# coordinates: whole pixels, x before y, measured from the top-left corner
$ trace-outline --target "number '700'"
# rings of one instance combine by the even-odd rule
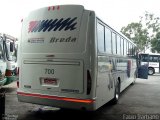
[[[46,67],[45,72],[45,74],[54,74],[54,69],[47,69]]]

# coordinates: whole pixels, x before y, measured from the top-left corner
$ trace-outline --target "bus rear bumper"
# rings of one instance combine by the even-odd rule
[[[92,111],[96,110],[95,104],[95,100],[89,99],[81,99],[69,98],[53,96],[44,95],[40,94],[28,93],[17,92],[18,101],[23,102],[31,103],[36,104],[50,106],[61,108],[65,108],[74,109],[83,110]]]

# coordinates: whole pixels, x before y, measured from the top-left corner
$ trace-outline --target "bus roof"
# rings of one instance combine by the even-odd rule
[[[119,31],[114,28],[109,26],[111,25],[109,25],[104,22],[99,18],[98,17],[96,18],[105,24],[105,25],[117,33],[122,37],[125,39],[126,39],[134,45],[136,46],[137,45],[123,34],[121,32],[117,32]]]

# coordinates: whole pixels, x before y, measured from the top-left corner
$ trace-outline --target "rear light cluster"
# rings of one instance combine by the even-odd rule
[[[19,76],[19,67],[17,67],[16,70],[16,75]]]
[[[91,76],[89,70],[87,70],[87,95],[89,95],[91,91],[91,82],[92,84]]]
[[[17,88],[19,88],[19,81],[17,81]]]
[[[60,9],[60,6],[49,6],[48,9],[48,11],[53,10],[51,11],[58,10]]]
[[[9,70],[7,69],[5,73],[5,76],[9,77],[12,76],[18,76],[19,74],[19,68],[18,67],[13,70]]]
[[[12,71],[10,70],[6,70],[5,76],[10,77],[8,76],[12,76]]]

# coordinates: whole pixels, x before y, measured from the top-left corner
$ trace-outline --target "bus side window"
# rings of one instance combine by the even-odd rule
[[[104,26],[99,23],[97,23],[97,28],[98,42],[98,50],[100,53],[104,53],[105,49],[103,48],[105,48],[104,41]]]
[[[152,62],[152,56],[149,56],[149,62]]]
[[[125,39],[121,38],[121,55],[124,55],[124,40]]]
[[[116,35],[113,31],[112,33],[112,48],[113,54],[117,54],[117,47],[116,43],[117,43],[116,39]]]
[[[147,53],[146,55],[144,54],[143,56],[141,53],[141,61],[144,62],[148,62],[148,57]],[[149,58],[149,59],[153,59],[151,58]]]
[[[153,62],[158,62],[158,56],[153,56]]]
[[[105,29],[105,47],[106,53],[110,53],[111,55],[112,51],[110,50],[112,50],[111,43],[111,33],[110,28],[109,30],[106,26]]]
[[[121,39],[119,35],[117,35],[117,54],[120,55],[121,55]]]
[[[126,56],[127,52],[127,42],[125,38],[123,42],[124,42],[124,49],[123,47],[124,51],[124,56]]]

